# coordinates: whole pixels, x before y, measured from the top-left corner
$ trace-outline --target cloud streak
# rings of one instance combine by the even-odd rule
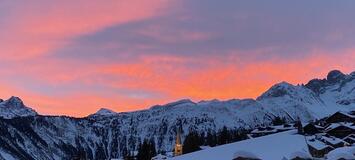
[[[5,98],[12,95],[20,96],[42,114],[66,114],[76,116],[84,116],[102,107],[108,107],[117,111],[128,111],[142,109],[157,103],[163,103],[182,98],[190,98],[194,100],[208,99],[255,98],[273,84],[282,81],[288,81],[295,84],[304,83],[315,77],[324,77],[330,69],[339,69],[350,73],[355,67],[352,61],[355,60],[354,33],[355,22],[351,20],[355,15],[351,1],[336,2],[324,1],[308,2],[304,1],[290,2],[275,2],[228,1],[219,2],[210,0],[204,1],[163,1],[157,0],[141,1],[62,1],[54,3],[41,0],[22,6],[20,1],[0,1],[0,56],[0,74],[2,75],[0,96]]]

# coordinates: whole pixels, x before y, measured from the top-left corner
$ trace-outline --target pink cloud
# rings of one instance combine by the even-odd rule
[[[104,1],[86,1],[82,0],[76,1],[59,1],[55,3],[43,0],[29,3],[25,5],[14,5],[10,8],[9,15],[5,17],[6,21],[0,32],[0,46],[2,49],[1,54],[3,58],[10,59],[22,59],[45,54],[69,43],[70,39],[87,33],[94,32],[109,26],[122,24],[130,22],[144,19],[161,14],[171,2],[159,0],[142,1],[140,0]],[[11,3],[20,3],[15,1]]]
[[[264,61],[246,63],[241,66],[236,63],[224,62],[219,59],[208,57],[198,59],[169,56],[158,57],[151,56],[141,57],[140,61],[124,64],[99,64],[94,66],[84,63],[77,68],[70,70],[70,66],[66,61],[58,62],[53,64],[49,63],[44,67],[39,67],[32,70],[28,76],[40,75],[43,83],[62,86],[69,84],[104,85],[108,90],[117,88],[121,89],[134,90],[159,93],[166,96],[157,98],[152,97],[146,98],[132,97],[126,94],[104,94],[91,90],[85,90],[69,91],[63,95],[44,94],[39,92],[27,90],[23,88],[6,85],[1,86],[2,90],[0,96],[7,97],[14,95],[22,97],[27,104],[43,114],[65,114],[77,116],[85,116],[95,111],[101,107],[108,107],[117,111],[130,111],[144,108],[157,103],[163,103],[182,98],[190,98],[195,100],[219,98],[219,99],[242,98],[256,97],[275,83],[282,81],[287,81],[294,84],[301,83],[305,83],[312,78],[319,77],[325,77],[328,71],[332,69],[340,69],[347,73],[351,72],[355,66],[352,61],[355,57],[355,50],[351,49],[342,51],[341,55],[337,56],[337,60],[334,60],[333,54],[323,54],[328,52],[318,49],[302,59],[295,59],[286,61],[276,58]],[[67,77],[71,81],[56,83],[63,74],[64,77],[71,75],[77,78]],[[204,64],[204,68],[194,68],[187,64],[200,63]],[[121,80],[119,81],[109,79],[104,77],[108,75]],[[18,73],[19,68],[14,68],[13,72]],[[120,79],[122,76],[126,78]]]
[[[315,49],[302,58],[296,58],[288,59],[275,57],[264,60],[249,61],[246,57],[252,59],[272,52],[276,48],[270,47],[245,51],[241,50],[232,51],[228,54],[218,55],[212,55],[200,53],[195,56],[185,56],[176,54],[156,53],[143,53],[131,62],[120,62],[110,61],[106,63],[92,63],[71,59],[58,59],[48,56],[58,49],[64,48],[76,38],[88,34],[102,30],[111,26],[125,24],[159,16],[169,11],[175,2],[159,0],[90,1],[82,0],[75,1],[63,0],[55,3],[43,0],[21,5],[10,5],[10,11],[5,19],[6,23],[1,24],[0,37],[0,65],[5,64],[6,68],[0,70],[1,75],[5,78],[0,81],[0,96],[4,98],[14,95],[21,97],[27,104],[43,114],[66,114],[76,116],[83,116],[92,113],[101,107],[108,107],[118,111],[128,111],[145,108],[156,103],[164,103],[182,98],[191,98],[195,100],[218,98],[220,99],[256,97],[273,84],[282,81],[287,81],[293,83],[305,83],[310,79],[316,77],[324,77],[330,69],[339,69],[348,73],[354,69],[355,49],[340,49],[335,53],[322,49]],[[138,31],[142,35],[151,37],[167,43],[183,42],[187,43],[206,40],[213,38],[214,34],[196,31],[182,30],[166,35],[159,23]],[[33,82],[40,86],[49,86],[59,90],[68,86],[76,86],[84,85],[89,87],[69,90],[61,90],[61,93],[48,93],[30,88]],[[117,90],[136,92],[142,92],[153,95],[147,98],[121,93],[116,93]],[[329,35],[329,41],[335,41],[341,39],[343,35],[339,34]],[[105,47],[115,47],[120,44],[113,42]],[[140,44],[139,48],[149,48],[149,45]],[[100,87],[104,88],[106,93],[95,90]],[[153,93],[165,95],[161,97],[154,97]],[[21,81],[20,85],[13,81]],[[243,58],[239,55],[247,55]],[[10,3],[18,3],[14,1]]]

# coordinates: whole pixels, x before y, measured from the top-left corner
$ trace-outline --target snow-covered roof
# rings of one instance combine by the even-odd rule
[[[343,159],[341,158],[348,160],[348,159],[351,160],[355,159],[355,155],[354,157],[355,151],[355,146],[351,146],[353,147],[345,147],[337,148],[329,152],[326,157],[328,157],[326,158],[330,160],[334,160]]]
[[[307,140],[308,144],[309,145],[315,149],[320,150],[322,150],[328,148],[328,147],[332,148],[332,147],[316,139],[309,139],[311,140]]]
[[[261,133],[276,133],[274,132],[289,130],[294,129],[293,125],[291,125],[287,127],[286,127],[283,125],[276,125],[278,126],[263,127],[257,128],[251,131],[252,134]]]
[[[350,114],[346,112],[340,111],[338,112],[352,118],[355,118],[355,115]]]
[[[313,125],[318,129],[324,129],[324,127],[317,125]]]
[[[347,136],[342,139],[351,138],[355,138],[355,134],[351,134]]]
[[[233,159],[240,157],[246,158],[257,159],[261,159],[254,154],[250,152],[241,150],[236,152],[235,152],[233,156]]]
[[[250,132],[254,134],[259,133],[273,133],[277,132],[277,129],[274,128],[270,130],[266,129],[262,130],[258,129],[254,129],[254,130]]]
[[[355,130],[355,125],[354,127],[353,123],[341,122],[339,123],[333,123],[326,128],[325,131],[327,132],[334,129],[339,127],[342,126],[353,129]]]
[[[303,128],[304,127],[308,125],[312,125],[316,128],[322,130],[324,129],[324,127],[313,123],[308,123],[310,122],[306,123],[302,123]]]
[[[323,140],[326,142],[331,143],[329,144],[335,145],[341,143],[343,143],[343,140],[340,139],[335,137],[329,137],[323,136],[322,139]]]
[[[158,154],[158,155],[152,158],[151,160],[166,160],[168,157],[164,155],[160,154]]]
[[[351,134],[343,138],[344,141],[351,140],[351,141],[355,141],[355,134]]]
[[[285,125],[281,125],[271,126],[274,128],[278,130],[292,129],[294,128],[293,125],[295,124],[289,124],[289,126],[285,127]]]

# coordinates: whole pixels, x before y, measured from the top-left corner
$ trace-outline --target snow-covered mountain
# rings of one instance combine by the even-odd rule
[[[89,115],[89,117],[92,116],[90,117],[101,116],[110,116],[117,115],[117,113],[109,109],[105,108],[103,108],[99,109],[96,113]]]
[[[144,139],[150,139],[154,140],[158,151],[172,151],[175,140],[177,126],[182,126],[182,138],[191,130],[201,132],[215,132],[225,126],[231,129],[250,128],[262,125],[268,125],[276,117],[283,117],[289,121],[298,120],[307,121],[321,118],[340,110],[345,111],[355,110],[355,72],[348,75],[344,74],[339,71],[331,71],[325,79],[315,79],[304,85],[294,85],[284,82],[275,85],[256,99],[235,99],[224,101],[215,100],[195,102],[188,100],[183,100],[163,105],[157,105],[145,110],[133,112],[117,113],[107,109],[101,109],[96,113],[83,118],[76,118],[61,116],[47,116],[37,115],[34,111],[27,108],[25,112],[16,111],[12,116],[8,116],[11,110],[0,110],[0,135],[0,155],[12,156],[18,159],[69,159],[74,156],[83,156],[89,159],[102,159],[123,157],[128,151],[137,150],[137,145]],[[10,107],[17,108],[21,106],[25,108],[23,104],[11,103],[5,101],[0,103],[0,108]]]
[[[37,115],[37,112],[30,108],[24,105],[21,99],[13,96],[7,100],[3,101],[5,100],[0,99],[0,117],[7,118],[7,119],[17,117],[33,116]]]

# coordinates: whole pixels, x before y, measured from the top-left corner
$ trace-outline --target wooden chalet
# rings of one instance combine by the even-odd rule
[[[307,141],[309,151],[312,156],[317,158],[321,158],[323,157],[332,150],[334,149],[334,148],[316,139],[310,139],[312,140],[308,140],[308,143]]]
[[[264,127],[260,127],[256,129],[255,129],[252,131],[251,132],[252,137],[258,137],[267,135],[272,134],[279,132],[287,131],[296,128],[292,125],[287,124],[283,125],[280,125]]]
[[[349,144],[350,145],[351,145],[355,144],[355,133],[353,134],[351,134],[343,138],[343,140]]]
[[[325,129],[321,126],[317,125],[313,123],[310,123],[306,124],[303,128],[303,133],[307,135],[313,135],[318,133],[322,133],[324,130]]]
[[[352,123],[333,123],[325,129],[325,132],[329,135],[334,136],[338,138],[343,138],[347,136],[355,133],[355,125]]]
[[[344,146],[346,142],[341,139],[334,137],[322,136],[321,139],[321,141],[328,145],[334,147],[332,148],[336,148],[343,147]]]
[[[254,137],[258,137],[267,135],[275,133],[277,133],[277,129],[276,129],[272,127],[260,127],[256,129],[252,131],[251,130],[251,135]]]
[[[335,113],[326,119],[327,124],[328,123],[332,123],[347,122],[353,122],[351,123],[355,122],[355,115],[350,114],[343,112],[337,112]]]

